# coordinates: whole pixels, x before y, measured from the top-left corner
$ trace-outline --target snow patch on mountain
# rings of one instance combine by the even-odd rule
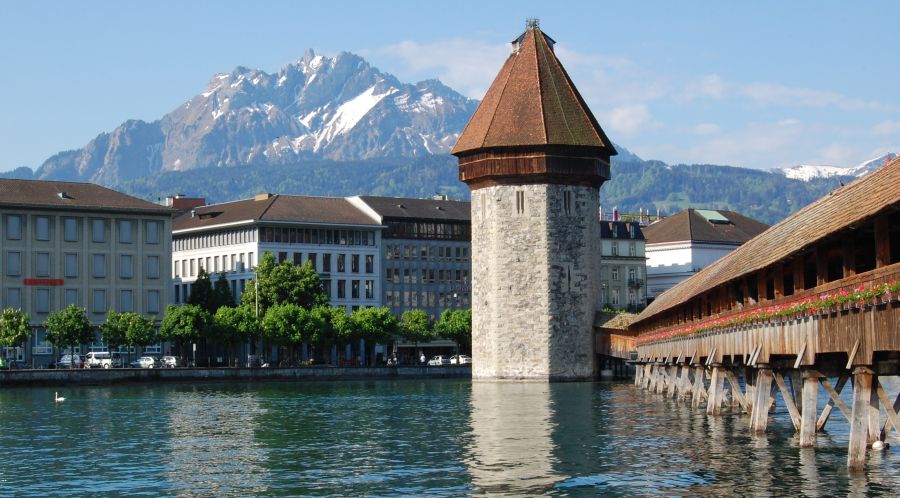
[[[886,164],[897,157],[896,153],[891,152],[863,162],[853,167],[845,167],[822,165],[800,165],[792,167],[775,169],[775,172],[780,172],[790,179],[795,179],[803,181],[808,181],[819,178],[844,177],[854,177],[858,178],[866,175]]]

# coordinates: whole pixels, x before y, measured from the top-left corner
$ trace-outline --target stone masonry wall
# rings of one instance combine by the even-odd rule
[[[594,362],[592,332],[594,308],[597,298],[596,272],[599,265],[599,227],[596,217],[599,192],[594,188],[553,185],[488,186],[472,192],[472,239],[473,379],[492,379],[576,380],[593,378]]]

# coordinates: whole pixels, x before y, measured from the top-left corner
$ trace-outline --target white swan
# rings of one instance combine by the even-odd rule
[[[55,392],[55,402],[63,402],[65,401],[65,397],[59,397],[58,392]]]

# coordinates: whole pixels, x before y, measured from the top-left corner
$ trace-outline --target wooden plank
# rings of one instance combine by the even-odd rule
[[[892,405],[882,385],[879,383],[877,390],[881,403],[887,414],[887,420],[881,431],[879,440],[885,441],[887,434],[892,425],[899,437],[900,435],[900,416],[898,416],[897,411],[900,411],[900,392]]]
[[[710,384],[707,407],[707,415],[711,415],[715,416],[720,415],[723,393],[723,382],[722,367],[716,366],[712,368]]]
[[[816,429],[817,401],[819,382],[819,378],[810,372],[805,372],[803,379],[801,413],[800,436],[800,448],[814,447],[816,442]]]
[[[794,369],[799,369],[800,366],[803,360],[807,347],[807,343],[804,341],[798,354],[796,360],[794,364]]]
[[[801,418],[800,414],[795,405],[792,393],[788,391],[784,381],[783,376],[780,372],[775,372],[775,380],[787,407],[796,432],[800,430]]]
[[[890,244],[889,223],[887,215],[883,214],[875,218],[874,226],[876,250],[876,268],[881,268],[891,264],[890,258],[891,252]]]
[[[873,376],[872,371],[863,367],[857,367],[853,373],[854,382],[853,391],[853,402],[850,420],[850,432],[847,467],[851,470],[863,470],[865,466],[865,460],[867,444],[867,437],[869,416],[868,414],[871,395]]]
[[[737,379],[734,373],[730,370],[725,369],[725,376],[729,383],[731,387],[732,395],[738,402],[745,413],[749,413],[749,408],[746,399],[741,390]]]
[[[845,237],[842,241],[842,249],[841,247],[842,257],[843,277],[846,278],[850,277],[856,274],[856,269],[855,248],[854,239],[850,237]]]
[[[826,409],[830,406],[837,406],[849,421],[851,416],[851,411],[840,397],[840,390],[833,387],[827,378],[824,377],[820,379],[821,385],[825,388],[826,392],[830,395],[831,399]],[[823,427],[828,417],[824,409],[822,416],[824,420],[820,417],[819,426],[819,431]],[[849,376],[842,376],[838,382],[838,388],[842,388]],[[829,415],[831,410],[828,410]]]
[[[848,360],[847,364],[845,368],[848,370],[852,368],[854,360],[859,349],[860,342],[857,338],[851,350],[848,355]]]

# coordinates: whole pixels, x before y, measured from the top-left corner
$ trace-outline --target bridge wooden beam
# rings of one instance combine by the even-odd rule
[[[800,447],[814,447],[816,443],[817,401],[819,382],[819,373],[808,370],[803,370],[803,378],[800,433]]]
[[[794,289],[795,293],[802,290],[805,290],[806,286],[805,279],[805,255],[801,253],[796,255],[793,261],[793,271]]]
[[[890,258],[891,250],[890,245],[889,220],[887,216],[883,214],[877,217],[874,223],[876,251],[876,268],[880,268],[891,264]]]
[[[778,299],[784,296],[784,279],[783,264],[779,262],[772,265],[773,269],[772,275],[774,284],[774,298]]]
[[[819,243],[814,251],[815,253],[816,268],[817,280],[816,284],[817,286],[825,284],[827,282],[828,264],[828,256],[827,251],[823,244]]]
[[[874,376],[874,372],[869,368],[861,366],[855,368],[853,372],[854,385],[853,390],[853,403],[850,421],[850,435],[848,457],[848,469],[853,470],[864,470],[867,444],[867,435],[869,428],[869,414]]]
[[[768,300],[767,289],[767,273],[765,269],[762,269],[757,272],[757,281],[758,297],[759,303]]]
[[[841,247],[842,255],[843,278],[847,278],[856,274],[856,261],[855,240],[849,237],[845,237],[842,241]]]

